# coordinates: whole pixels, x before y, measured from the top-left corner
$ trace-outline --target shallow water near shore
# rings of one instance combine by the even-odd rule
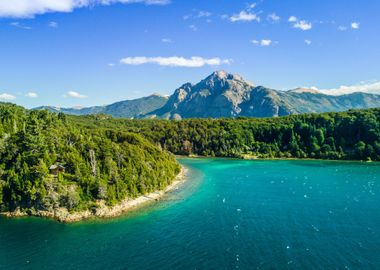
[[[167,195],[160,201],[135,210],[120,218],[79,222],[74,224],[63,224],[40,218],[24,218],[8,219],[0,217],[0,269],[233,269],[314,269],[318,268],[339,269],[380,269],[380,182],[380,164],[376,163],[312,161],[251,161],[216,159],[180,159],[181,163],[190,169],[189,179],[183,186]]]

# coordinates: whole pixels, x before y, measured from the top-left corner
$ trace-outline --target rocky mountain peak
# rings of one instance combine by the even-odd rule
[[[342,111],[354,108],[371,108],[380,106],[380,95],[375,95],[360,93],[356,93],[338,96],[327,95],[315,89],[299,88],[287,91],[280,91],[261,86],[255,86],[241,77],[224,71],[215,71],[206,78],[196,84],[186,83],[176,89],[169,98],[154,94],[148,97],[132,100],[119,102],[105,106],[98,106],[80,109],[68,108],[41,107],[36,109],[46,109],[56,112],[64,112],[70,114],[96,114],[103,113],[119,117],[137,118],[136,117],[176,119],[189,118],[201,118],[236,117],[240,116],[249,117],[265,117],[282,116],[292,114],[315,112]]]
[[[227,72],[223,70],[219,70],[221,71],[216,71],[214,72],[203,81],[208,82],[229,82],[233,81],[238,82],[242,82],[253,86],[253,84],[244,80],[241,75],[236,74],[232,74]]]
[[[232,77],[230,76],[232,75],[227,72],[223,70],[219,70],[221,71],[217,71],[213,72],[213,74],[211,76],[218,78],[222,80],[223,79],[227,79],[228,77]]]

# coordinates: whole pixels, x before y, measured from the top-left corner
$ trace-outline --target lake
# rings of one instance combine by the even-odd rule
[[[180,159],[181,163],[191,169],[189,179],[182,187],[166,196],[160,201],[116,219],[87,221],[74,224],[61,224],[53,221],[36,218],[0,219],[0,269],[380,269],[380,163],[312,161],[249,161],[218,159]]]

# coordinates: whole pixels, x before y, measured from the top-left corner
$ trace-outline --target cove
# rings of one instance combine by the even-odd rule
[[[312,161],[249,161],[205,158],[201,159],[180,159],[181,163],[190,169],[190,176],[183,186],[167,195],[160,201],[116,219],[86,221],[74,224],[61,224],[53,221],[37,218],[0,219],[0,269],[237,269],[375,269],[380,268],[380,195],[380,163]]]

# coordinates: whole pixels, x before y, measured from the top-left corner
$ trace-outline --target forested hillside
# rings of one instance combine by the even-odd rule
[[[53,114],[46,111],[28,111],[18,106],[7,104],[0,104],[0,211],[12,211],[18,208],[30,211],[43,210],[48,211],[59,207],[63,207],[69,210],[81,210],[95,208],[95,201],[103,200],[109,205],[113,205],[128,197],[133,197],[163,188],[170,184],[179,172],[180,168],[173,155],[161,150],[137,134],[129,133],[120,129],[114,131],[94,128],[89,129],[67,121],[64,114]],[[56,171],[57,166],[61,171]]]
[[[100,127],[139,133],[152,142],[176,154],[193,154],[207,156],[265,158],[307,158],[330,159],[365,160],[380,160],[380,109],[371,109],[367,110],[354,110],[346,112],[296,115],[274,118],[203,119],[190,119],[178,121],[158,120],[129,120],[115,119],[103,120],[99,117],[89,116],[85,118],[72,117],[69,121],[88,127]]]
[[[22,209],[30,211],[43,210],[47,211],[61,207],[74,211],[94,208],[101,199],[109,205],[114,205],[126,198],[165,188],[179,172],[180,167],[172,154],[249,158],[307,158],[349,160],[373,160],[380,161],[380,109],[358,110],[336,113],[294,115],[274,118],[200,119],[190,119],[177,121],[161,120],[139,120],[115,119],[106,115],[82,116],[71,116],[40,111],[29,111],[19,106],[0,103],[0,211],[9,211]]]

